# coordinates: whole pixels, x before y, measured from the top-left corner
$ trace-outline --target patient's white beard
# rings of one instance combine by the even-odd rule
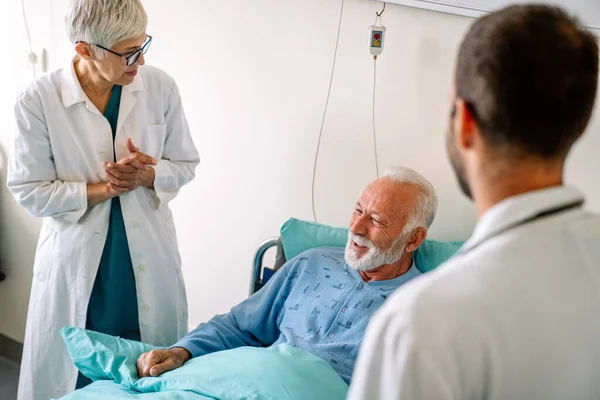
[[[363,271],[369,271],[384,265],[392,264],[400,260],[404,253],[406,238],[408,236],[403,233],[399,238],[395,240],[387,251],[383,251],[377,248],[372,241],[365,237],[360,235],[356,235],[349,231],[349,237],[345,251],[345,259],[348,265],[355,269]],[[352,241],[359,245],[368,247],[369,251],[360,258],[356,252],[352,247]]]

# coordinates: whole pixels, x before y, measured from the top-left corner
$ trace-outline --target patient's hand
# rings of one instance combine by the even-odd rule
[[[145,353],[138,358],[137,365],[138,374],[140,378],[147,377],[156,377],[164,373],[180,367],[187,361],[192,358],[191,354],[185,348],[173,348],[166,350],[155,350]]]

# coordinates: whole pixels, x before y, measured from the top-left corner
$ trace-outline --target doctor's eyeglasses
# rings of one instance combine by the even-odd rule
[[[121,54],[104,47],[96,44],[90,43],[89,44],[100,48],[108,52],[123,58],[126,60],[126,65],[131,66],[136,63],[139,58],[141,54],[145,54],[150,46],[152,40],[152,36],[147,35],[147,39],[140,49],[137,50],[130,54]],[[86,43],[79,41],[75,43]]]

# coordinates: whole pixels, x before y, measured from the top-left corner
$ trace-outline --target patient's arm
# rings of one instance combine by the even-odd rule
[[[188,350],[193,357],[199,356],[218,351],[245,346],[268,346],[275,342],[280,335],[279,324],[283,317],[285,301],[294,284],[286,278],[291,270],[300,267],[301,260],[295,259],[283,266],[281,270],[276,273],[262,289],[241,303],[232,308],[229,313],[216,316],[206,323],[201,324],[172,347],[180,347]]]
[[[291,269],[298,268],[300,260],[294,259],[289,262],[278,271],[261,290],[233,308],[229,313],[216,316],[206,323],[201,324],[169,349],[165,350],[155,350],[144,354],[138,359],[137,366],[139,377],[158,376],[168,371],[178,368],[191,358],[219,351],[245,346],[267,346],[275,342],[279,336],[279,324],[283,316],[284,304],[291,290],[293,283],[287,277]]]

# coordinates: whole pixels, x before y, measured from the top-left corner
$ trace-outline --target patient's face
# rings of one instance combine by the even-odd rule
[[[404,228],[414,207],[419,191],[414,185],[394,182],[386,177],[374,182],[367,187],[356,205],[350,223],[350,233],[346,251],[349,264],[359,269],[367,270],[398,261],[404,253],[405,240],[403,236]]]

